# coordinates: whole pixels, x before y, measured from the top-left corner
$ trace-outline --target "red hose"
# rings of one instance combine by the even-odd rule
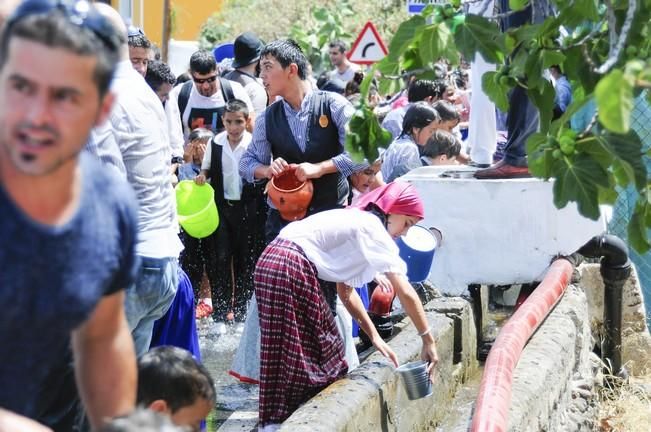
[[[573,269],[572,263],[564,259],[558,259],[551,264],[543,280],[523,304],[519,307],[500,332],[487,358],[476,403],[471,429],[472,432],[505,432],[507,428],[512,389],[513,372],[524,347],[534,332],[547,316],[562,296],[570,280]]]

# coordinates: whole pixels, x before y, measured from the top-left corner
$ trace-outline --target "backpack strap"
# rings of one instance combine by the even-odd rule
[[[219,81],[222,93],[225,103],[229,101],[230,100],[235,98],[232,86],[229,80],[219,77]]]
[[[183,115],[187,106],[192,88],[193,83],[192,81],[188,81],[184,83],[183,82],[181,90],[178,97],[178,102],[179,112],[182,125],[183,123]]]

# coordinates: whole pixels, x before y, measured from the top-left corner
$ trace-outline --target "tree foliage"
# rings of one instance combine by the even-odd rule
[[[383,38],[387,41],[403,20],[407,18],[404,0],[366,0],[362,1],[338,0],[228,0],[220,11],[211,16],[201,28],[199,36],[200,47],[208,49],[220,43],[231,41],[244,31],[254,31],[263,41],[271,41],[279,38],[292,37],[301,45],[311,61],[316,73],[328,68],[327,53],[327,42],[338,37],[350,44],[367,21],[372,20]]]
[[[403,74],[410,74],[422,79],[432,76],[435,61],[443,57],[455,65],[459,53],[469,60],[478,54],[500,66],[496,72],[487,72],[482,78],[483,89],[501,110],[508,109],[507,93],[516,85],[526,88],[528,97],[541,113],[540,131],[529,138],[527,145],[530,170],[533,175],[546,179],[554,179],[554,202],[559,208],[575,201],[581,214],[593,219],[599,218],[599,204],[614,202],[616,188],[633,184],[640,194],[629,228],[629,242],[641,252],[651,249],[646,229],[651,227],[651,185],[642,158],[646,157],[639,138],[630,128],[634,97],[651,86],[651,0],[552,0],[559,13],[537,24],[529,24],[502,32],[498,25],[498,18],[461,14],[461,0],[453,0],[446,6],[428,6],[423,12],[402,22],[389,45],[389,55],[373,67],[379,75],[381,89],[396,89]],[[385,144],[378,136],[376,121],[363,96],[356,116],[360,119],[351,124],[347,147],[352,154],[372,159],[377,153],[376,146]],[[542,73],[552,64],[559,64],[573,85],[573,101],[562,118],[552,121],[554,90]],[[579,131],[570,130],[570,117],[580,111],[590,109],[594,120]],[[510,7],[516,10],[526,7],[530,0],[510,0]]]

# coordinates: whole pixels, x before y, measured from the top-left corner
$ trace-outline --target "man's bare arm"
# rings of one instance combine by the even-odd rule
[[[136,361],[133,341],[127,323],[124,310],[124,291],[119,291],[102,299],[97,306],[88,320],[78,329],[73,332],[73,348],[75,360],[75,372],[78,387],[92,427],[96,428],[112,417],[128,413],[134,408],[136,396]]]

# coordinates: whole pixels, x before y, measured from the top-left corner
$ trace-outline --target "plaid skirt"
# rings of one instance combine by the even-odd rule
[[[254,277],[255,291],[258,303],[261,337],[259,416],[261,426],[271,423],[280,423],[290,416],[301,404],[307,401],[328,385],[346,374],[348,367],[344,357],[344,346],[333,316],[320,287],[315,266],[309,261],[300,247],[291,241],[277,238],[264,251],[257,264]]]

